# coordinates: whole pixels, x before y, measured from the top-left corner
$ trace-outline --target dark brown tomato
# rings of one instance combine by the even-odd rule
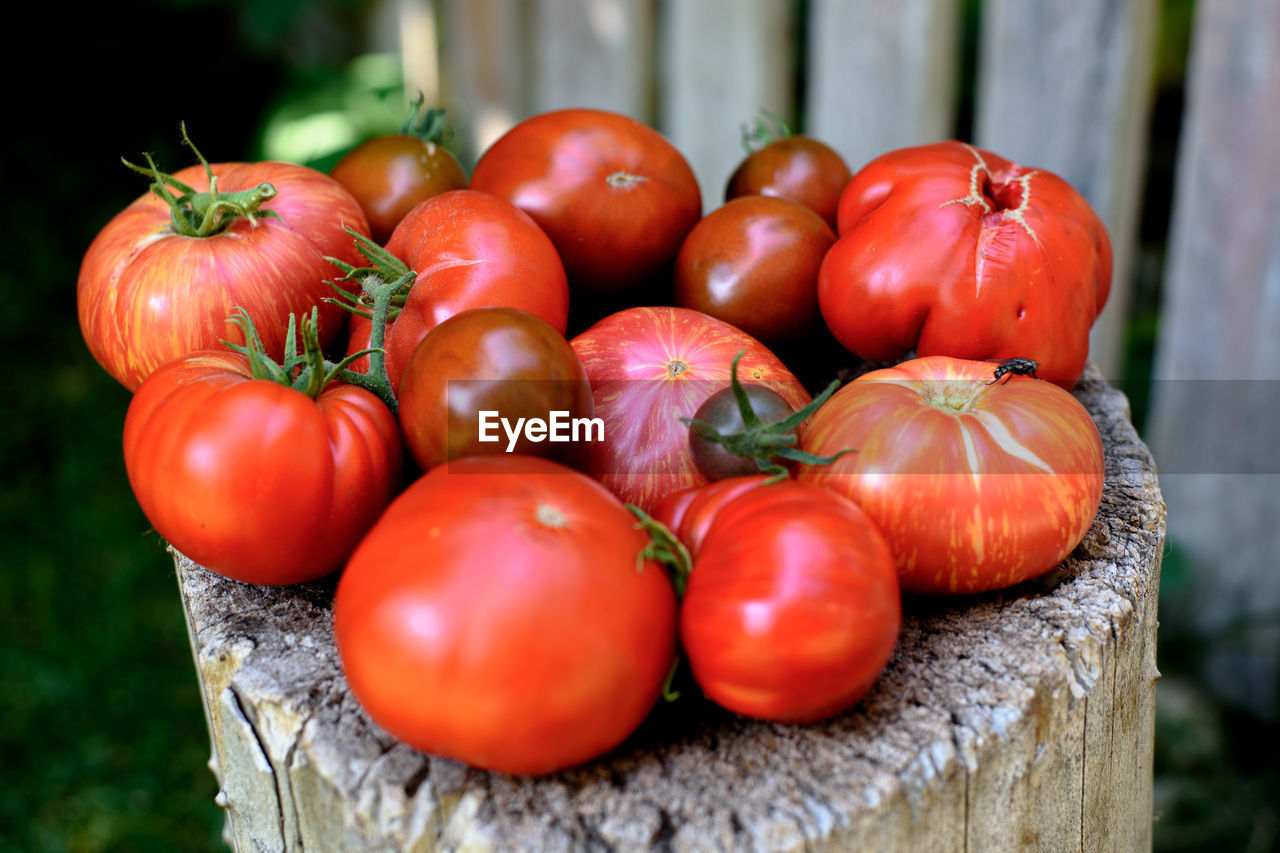
[[[778,139],[754,151],[745,158],[730,177],[725,194],[726,201],[748,195],[762,195],[793,200],[813,210],[835,230],[837,209],[841,193],[852,177],[851,171],[841,156],[824,143],[811,137],[793,135]]]
[[[698,471],[709,481],[760,474],[760,469],[754,459],[734,454],[723,443],[704,437],[696,427],[691,426],[689,438],[690,450]],[[709,396],[698,409],[693,419],[706,424],[721,436],[741,434],[746,428],[742,414],[732,388],[725,388]],[[775,391],[757,384],[744,384],[742,387],[756,416],[762,423],[771,424],[782,421],[793,413],[793,408]]]
[[[571,443],[557,439],[559,432],[571,438],[573,420],[590,418],[594,412],[591,390],[584,367],[562,333],[542,319],[524,310],[502,307],[484,307],[459,312],[432,329],[417,346],[407,364],[399,389],[399,420],[408,450],[423,470],[465,456],[510,452],[554,458],[561,456]],[[539,437],[523,428],[538,418],[549,428]],[[481,441],[481,412],[490,413],[484,416],[488,441]],[[503,419],[519,436],[512,447]],[[585,426],[580,424],[580,437],[586,440]],[[556,434],[550,431],[555,423],[561,424]]]
[[[450,190],[465,188],[468,182],[464,168],[451,152],[435,142],[404,134],[388,134],[366,141],[344,156],[331,170],[330,176],[355,197],[369,220],[373,239],[380,244],[385,244],[398,223],[420,202]]]
[[[699,221],[686,238],[677,257],[674,278],[675,304],[697,310],[736,326],[771,347],[791,342],[822,328],[817,295],[817,277],[823,258],[837,237],[828,225],[813,211],[791,200],[752,195],[728,202]]]

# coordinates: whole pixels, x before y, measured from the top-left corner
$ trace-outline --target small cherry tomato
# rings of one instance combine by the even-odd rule
[[[837,222],[837,211],[841,194],[852,177],[850,169],[840,155],[826,144],[811,137],[791,134],[790,129],[780,122],[767,123],[759,120],[744,136],[744,144],[753,149],[730,176],[725,193],[725,201],[748,195],[774,196],[795,201],[813,210],[834,230]]]
[[[447,191],[467,187],[467,176],[460,162],[442,143],[447,131],[444,109],[433,108],[423,113],[421,98],[401,133],[382,135],[364,142],[346,154],[330,171],[330,177],[340,184],[357,200],[369,221],[373,240],[384,245],[398,223],[420,202]]]
[[[689,447],[697,470],[710,482],[732,477],[747,476],[760,473],[760,468],[753,458],[733,453],[725,444],[707,437],[705,430],[691,424],[689,435]],[[747,429],[734,389],[730,387],[713,393],[699,407],[694,416],[694,421],[705,425],[721,437],[741,434]],[[764,424],[778,423],[795,412],[791,405],[774,390],[757,384],[746,384],[741,386],[756,417]]]

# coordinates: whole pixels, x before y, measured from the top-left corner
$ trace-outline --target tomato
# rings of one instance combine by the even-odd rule
[[[475,454],[514,452],[554,457],[562,455],[568,446],[555,433],[518,431],[519,441],[509,440],[508,430],[520,430],[521,422],[536,418],[551,426],[556,422],[555,411],[563,416],[565,438],[571,438],[573,422],[592,417],[593,401],[585,370],[564,335],[538,316],[516,309],[490,306],[457,313],[429,332],[411,355],[400,384],[399,419],[409,452],[424,470],[452,459]],[[482,434],[481,418],[489,425]]]
[[[694,173],[683,155],[657,131],[627,116],[595,109],[564,109],[536,115],[517,124],[483,153],[470,179],[472,188],[497,195],[529,213],[548,234],[560,254],[575,294],[591,300],[606,302],[633,297],[646,301],[644,286],[664,283],[681,242],[701,216],[701,195]]]
[[[379,244],[385,244],[396,226],[418,203],[447,191],[465,188],[468,182],[465,170],[456,157],[441,144],[445,128],[443,110],[433,109],[420,113],[423,101],[419,100],[413,116],[400,133],[382,135],[365,141],[349,152],[330,170],[330,176],[347,189],[359,203],[369,220],[372,238]]]
[[[172,546],[204,567],[235,580],[268,585],[293,584],[322,577],[339,567],[396,492],[403,452],[395,417],[372,393],[350,385],[331,383],[315,398],[270,380],[254,378],[248,359],[235,352],[210,350],[193,353],[160,367],[141,384],[130,404],[124,426],[124,456],[129,483],[147,519]]]
[[[901,604],[893,556],[875,524],[849,500],[812,484],[787,481],[749,488],[718,510],[697,550],[680,610],[680,638],[694,678],[710,699],[736,713],[777,722],[806,723],[829,717],[852,706],[872,685],[889,660],[900,630]]]
[[[336,645],[353,694],[374,721],[410,747],[513,775],[546,773],[589,760],[615,747],[639,725],[657,700],[675,654],[676,601],[671,583],[661,565],[641,556],[649,541],[626,508],[598,483],[558,463],[536,457],[505,455],[464,458],[426,473],[394,501],[349,560],[333,600]]]
[[[684,241],[675,263],[674,290],[676,304],[698,310],[737,326],[771,348],[810,337],[823,327],[817,297],[818,272],[825,255],[837,238],[829,226],[812,210],[788,199],[751,196],[732,200],[697,222]]]
[[[759,473],[750,475],[725,478],[702,485],[685,487],[669,493],[654,509],[653,518],[665,525],[690,552],[695,558],[708,529],[721,508],[742,494],[765,484],[770,480],[769,475]]]
[[[241,193],[254,217],[225,218],[205,237],[181,233],[174,221],[187,228],[189,216],[174,216],[168,203],[150,192],[133,202],[105,225],[85,253],[76,287],[81,332],[96,360],[131,392],[161,364],[194,351],[219,348],[221,340],[244,341],[237,327],[226,319],[237,305],[244,308],[260,323],[267,352],[279,360],[283,355],[289,314],[305,314],[319,304],[321,341],[327,345],[342,332],[346,313],[324,300],[333,293],[324,281],[334,275],[327,255],[355,264],[362,261],[344,227],[366,235],[369,228],[360,207],[345,189],[321,172],[284,162],[218,163],[211,166],[221,197]],[[203,166],[192,166],[171,176],[197,192],[206,194],[210,183]],[[208,194],[197,197],[197,206],[210,202]],[[266,183],[268,191],[254,195]]]
[[[769,349],[737,328],[691,309],[664,306],[631,308],[612,314],[571,340],[591,383],[596,415],[604,421],[604,440],[583,444],[573,450],[573,465],[600,480],[624,500],[650,512],[669,491],[707,481],[696,469],[689,447],[688,428],[680,419],[692,417],[707,397],[730,384],[733,359],[743,351],[738,376],[776,391],[797,410],[811,399],[804,387]]]
[[[689,447],[695,466],[700,474],[710,481],[759,473],[760,469],[753,458],[733,453],[725,444],[706,437],[695,424],[690,424]],[[747,428],[733,388],[725,388],[710,395],[699,407],[693,419],[721,436],[741,435]],[[749,384],[741,386],[752,410],[762,424],[775,424],[792,415],[794,410],[779,393],[760,385]],[[798,436],[796,430],[789,430],[792,434]]]
[[[819,275],[819,306],[830,331],[849,350],[870,361],[894,362],[914,350],[917,355],[944,355],[973,359],[1034,358],[1042,375],[1070,390],[1081,374],[1087,357],[1089,329],[1109,297],[1112,257],[1106,227],[1079,193],[1053,173],[1022,167],[992,153],[958,142],[944,142],[892,151],[868,163],[851,181],[839,202],[839,239],[824,260]]]
[[[1103,484],[1104,460],[1101,440],[1089,413],[1072,395],[1055,384],[1016,374],[994,379],[997,364],[934,355],[867,373],[840,389],[811,419],[801,439],[802,448],[819,455],[850,446],[858,450],[827,466],[799,466],[797,479],[823,485],[854,500],[884,531],[892,547],[904,590],[921,593],[973,593],[1005,587],[1044,573],[1062,561],[1083,538],[1099,509]]]
[[[838,153],[819,140],[801,135],[788,135],[774,140],[747,155],[730,177],[725,192],[725,201],[749,195],[771,196],[792,200],[812,210],[832,228],[836,228],[838,203],[842,192],[851,178],[850,169]]]
[[[429,331],[449,317],[471,307],[502,306],[525,310],[543,319],[564,334],[568,313],[568,287],[561,261],[548,238],[525,213],[498,198],[468,189],[445,192],[416,206],[395,230],[385,249],[417,272],[417,279],[386,334],[386,366],[393,388],[398,388],[401,376],[417,345]],[[368,347],[371,327],[367,319],[353,315],[348,350],[351,355]],[[356,361],[356,369],[362,369],[367,360]]]

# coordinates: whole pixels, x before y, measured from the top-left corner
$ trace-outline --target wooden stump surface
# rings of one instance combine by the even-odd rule
[[[288,588],[255,587],[220,578],[175,553],[177,573],[210,728],[219,802],[227,811],[227,836],[237,851],[620,850],[807,850],[946,851],[1031,849],[1124,851],[1150,848],[1156,604],[1166,516],[1152,460],[1130,423],[1127,400],[1091,368],[1075,393],[1092,413],[1103,438],[1107,461],[1102,507],[1084,541],[1063,564],[1039,579],[999,593],[945,600],[907,599],[901,641],[881,679],[854,709],[832,720],[810,726],[783,726],[738,719],[698,699],[658,708],[641,730],[613,754],[579,768],[532,780],[479,771],[402,746],[367,719],[348,691],[332,639],[332,579]]]

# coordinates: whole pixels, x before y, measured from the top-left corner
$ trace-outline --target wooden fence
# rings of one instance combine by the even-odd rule
[[[764,107],[837,148],[855,170],[879,152],[956,135],[960,96],[973,92],[971,141],[1020,162],[1060,173],[1087,197],[1109,227],[1116,252],[1112,296],[1093,333],[1091,357],[1109,377],[1120,375],[1152,101],[1152,69],[1160,6],[1158,0],[977,0],[976,58],[961,50],[965,0],[396,0],[408,88],[434,94],[450,109],[471,157],[523,116],[562,106],[598,106],[632,115],[659,128],[691,159],[708,209],[719,203],[727,176],[741,156],[740,126]],[[1280,707],[1280,570],[1280,446],[1275,425],[1280,410],[1280,219],[1280,3],[1275,0],[1199,0],[1196,12],[1166,271],[1149,430],[1170,511],[1170,537],[1185,550],[1204,597],[1200,625],[1212,631],[1243,613],[1261,615],[1242,670],[1222,679],[1228,694],[1268,713]],[[1205,381],[1243,380],[1226,393],[1206,413]]]

